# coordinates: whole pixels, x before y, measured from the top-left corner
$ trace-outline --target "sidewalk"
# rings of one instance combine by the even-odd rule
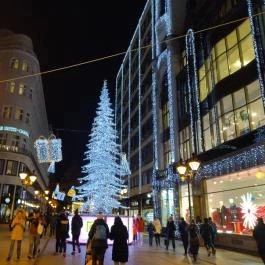
[[[129,262],[125,265],[174,265],[172,264],[181,265],[192,264],[209,265],[213,264],[220,265],[254,265],[263,264],[259,258],[253,256],[220,249],[217,249],[217,253],[216,256],[207,257],[205,248],[200,248],[199,259],[196,263],[193,263],[189,257],[183,256],[183,251],[182,244],[177,241],[177,248],[175,253],[171,248],[168,252],[165,250],[164,246],[159,247],[149,247],[146,243],[143,247],[137,246],[129,246]],[[27,260],[28,241],[27,236],[28,232],[25,232],[25,238],[22,244],[22,259],[18,262],[15,261],[15,254],[10,262],[7,262],[6,259],[10,243],[9,236],[8,225],[0,225],[0,265],[84,265],[85,251],[85,247],[82,245],[81,253],[74,256],[71,255],[72,248],[70,244],[67,245],[67,255],[65,258],[61,255],[54,256],[55,239],[47,237],[42,238],[41,243],[41,251],[38,258],[31,260]],[[113,265],[111,258],[112,247],[110,246],[106,252],[104,265]]]

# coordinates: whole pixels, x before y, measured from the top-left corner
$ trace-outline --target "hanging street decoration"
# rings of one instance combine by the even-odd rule
[[[67,194],[67,196],[72,197],[76,196],[76,192],[74,188],[74,186],[72,186],[69,190]]]
[[[57,184],[55,189],[53,193],[52,192],[52,197],[53,199],[63,201],[65,197],[65,193],[64,192],[60,192],[59,189],[59,184]]]
[[[39,163],[50,163],[50,165],[48,169],[48,172],[53,173],[55,172],[55,162],[60,162],[62,159],[62,152],[61,147],[62,149],[61,139],[57,139],[55,135],[51,134],[47,140],[44,136],[41,136],[35,141],[34,146],[36,149]]]

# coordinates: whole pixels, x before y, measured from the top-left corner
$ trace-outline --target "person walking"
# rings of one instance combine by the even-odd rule
[[[57,215],[56,217],[55,213],[52,213],[49,218],[50,218],[49,222],[50,226],[50,232],[49,236],[51,237],[55,235],[56,226],[57,222]]]
[[[170,239],[172,241],[172,245],[174,252],[175,250],[175,235],[176,227],[174,223],[173,218],[174,217],[170,216],[167,223],[167,231],[166,246],[166,250],[168,250],[169,244]]]
[[[83,226],[83,221],[81,217],[78,213],[78,208],[77,210],[76,208],[74,218],[73,216],[71,225],[72,239],[72,244],[73,250],[71,254],[74,255],[75,255],[75,244],[77,245],[78,249],[78,253],[81,253],[81,250],[79,242],[79,238],[81,230],[81,229]]]
[[[264,264],[265,264],[265,229],[265,225],[262,218],[259,217],[257,220],[257,222],[258,222],[253,231],[253,237],[255,240],[257,244],[258,252]]]
[[[107,224],[106,223],[103,219],[102,213],[99,213],[96,220],[94,222],[89,232],[89,239],[91,243],[92,265],[97,265],[97,260],[99,261],[98,265],[103,265],[104,263],[104,257],[106,250],[108,247],[107,240],[109,237],[109,229]]]
[[[199,248],[199,238],[198,233],[199,231],[197,225],[196,225],[194,220],[192,220],[191,223],[188,228],[190,243],[190,247],[189,251],[191,254],[195,262],[197,259]]]
[[[152,222],[150,221],[147,226],[147,229],[149,237],[149,246],[152,246],[153,244],[154,230],[154,226]]]
[[[114,221],[114,225],[111,227],[111,231],[109,237],[112,240],[114,240],[113,244],[112,255],[112,260],[114,261],[114,265],[124,265],[128,260],[129,253],[128,252],[128,246],[127,242],[128,238],[128,232],[126,227],[119,216],[116,216]]]
[[[188,225],[184,219],[185,218],[181,218],[181,220],[179,224],[179,230],[184,249],[184,255],[187,255],[188,243]]]
[[[209,220],[209,224],[212,228],[212,244],[214,248],[213,254],[216,254],[215,241],[217,233],[217,225],[213,222],[211,217],[209,217],[208,220]]]
[[[40,242],[40,235],[42,235],[38,232],[38,228],[39,224],[42,225],[42,220],[40,217],[40,213],[37,211],[35,211],[31,217],[29,219],[30,223],[29,236],[29,244],[28,259],[31,259],[36,257],[37,256]]]
[[[136,219],[133,215],[133,243],[136,244],[137,242],[137,224]]]
[[[56,231],[58,228],[58,236],[59,242],[57,243],[56,241],[56,247],[60,247],[59,248],[59,251],[60,253],[63,252],[63,257],[67,256],[66,255],[66,240],[69,236],[69,221],[65,213],[63,213],[65,212],[61,213],[58,221],[58,225]],[[57,250],[56,248],[56,252],[58,252]],[[57,231],[56,232],[57,234]],[[57,245],[58,243],[58,246]]]
[[[16,214],[15,217],[11,223],[11,241],[8,255],[7,260],[8,262],[12,258],[15,242],[17,242],[17,261],[20,259],[21,255],[21,246],[24,232],[25,226],[25,214],[23,210],[21,209],[19,209]]]
[[[137,234],[139,245],[142,246],[143,244],[143,239],[144,225],[144,221],[140,214],[138,214],[136,221],[137,230]]]
[[[154,234],[155,238],[156,246],[160,246],[160,238],[162,227],[159,219],[157,218],[155,218],[153,222],[154,230]]]
[[[211,254],[211,250],[212,248],[212,253],[215,254],[215,249],[212,243],[212,233],[213,235],[212,227],[210,226],[208,218],[204,218],[204,222],[201,226],[200,231],[200,233],[204,241],[204,244],[208,253],[208,256],[212,255]]]

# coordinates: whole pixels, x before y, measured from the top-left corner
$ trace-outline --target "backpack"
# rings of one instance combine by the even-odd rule
[[[107,233],[105,225],[99,224],[101,225],[96,225],[96,230],[94,234],[94,237],[93,238],[97,240],[106,240],[107,238]]]

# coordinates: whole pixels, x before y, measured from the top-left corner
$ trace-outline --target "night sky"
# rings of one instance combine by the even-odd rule
[[[1,3],[0,27],[28,35],[33,41],[35,52],[39,60],[42,71],[98,58],[126,51],[146,2],[146,0],[87,1],[81,0],[70,1],[52,0],[23,0],[8,0]],[[114,58],[68,70],[42,76],[49,125],[53,126],[55,134],[63,140],[63,153],[64,161],[58,164],[57,173],[62,174],[66,165],[75,161],[81,166],[85,149],[85,145],[88,141],[88,137],[94,117],[99,95],[104,79],[108,80],[111,98],[114,106],[115,86],[115,78],[124,56]],[[83,132],[72,132],[56,129],[69,129],[80,130]]]

